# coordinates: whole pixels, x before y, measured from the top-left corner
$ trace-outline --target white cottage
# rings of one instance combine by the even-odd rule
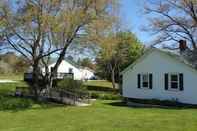
[[[70,76],[70,75],[72,76],[73,74],[73,78],[76,80],[88,80],[94,77],[95,77],[94,72],[95,71],[88,69],[90,68],[85,67],[81,67],[75,64],[69,60],[63,60],[59,66],[57,70],[57,74],[56,78],[58,79],[62,79],[66,76],[64,75]],[[31,80],[32,76],[32,70],[30,67],[29,71],[27,71],[24,75],[24,80]],[[49,71],[50,72],[51,72],[51,68],[52,70],[55,65],[55,61],[54,63],[52,63],[48,65]],[[43,68],[41,69],[43,74],[45,73],[45,68]]]
[[[78,66],[69,60],[63,60],[59,66],[57,70],[57,72],[59,76],[56,76],[60,78],[66,73],[71,73],[71,74],[73,73],[75,81],[76,80],[87,80],[92,78],[93,76],[94,78],[94,72],[86,67],[85,68],[83,67]],[[55,63],[53,63],[48,66],[49,68],[49,72],[51,72],[51,70],[55,65]],[[43,73],[45,72],[45,68],[42,68]]]
[[[172,53],[172,52],[162,50],[154,48],[151,48],[146,51],[142,57],[138,59],[135,63],[126,68],[122,73],[123,80],[122,85],[122,92],[124,97],[127,98],[148,99],[171,100],[175,100],[182,103],[197,104],[197,71],[192,64],[185,59],[182,55]]]

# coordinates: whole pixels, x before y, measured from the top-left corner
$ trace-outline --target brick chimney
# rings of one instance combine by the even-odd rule
[[[180,52],[181,52],[185,51],[188,47],[187,48],[187,44],[186,40],[179,40],[179,46]]]

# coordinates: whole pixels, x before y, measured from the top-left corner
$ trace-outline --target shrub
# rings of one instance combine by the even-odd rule
[[[78,90],[83,89],[82,85],[82,81],[71,79],[73,78],[67,78],[62,80],[61,80],[57,83],[57,87],[61,89]]]
[[[99,93],[95,92],[91,92],[90,94],[91,98],[95,99],[99,98]]]
[[[29,99],[19,98],[8,96],[0,96],[0,110],[12,110],[23,109],[31,107],[33,103],[33,101]]]
[[[102,92],[90,92],[91,99],[92,98],[97,99],[110,100],[116,100],[121,99],[121,96],[117,94],[108,93]]]

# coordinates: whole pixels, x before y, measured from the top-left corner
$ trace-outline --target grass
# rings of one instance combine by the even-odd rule
[[[23,74],[4,74],[0,75],[0,80],[2,80],[7,79],[16,81],[23,80]]]
[[[0,83],[0,94],[7,94],[7,93],[15,91],[17,85],[18,86],[23,86],[21,87],[26,86],[28,85],[26,83],[22,81],[18,81],[17,83]]]
[[[196,131],[197,127],[197,110],[193,109],[185,109],[181,110],[175,109],[167,109],[145,108],[130,108],[123,106],[114,105],[112,104],[118,101],[96,101],[92,106],[88,107],[70,107],[72,106],[64,107],[57,107],[41,108],[39,107],[31,109],[14,112],[8,111],[0,111],[0,130],[11,131],[49,131],[59,131],[63,130],[72,131],[125,131],[131,130],[146,131],[152,130],[150,131],[167,131],[165,130],[174,131]]]
[[[91,86],[104,87],[112,88],[112,83],[108,81],[104,80],[92,80],[85,82],[86,87],[87,86]]]
[[[85,107],[63,106],[53,106],[55,105],[43,106],[36,103],[32,108],[23,110],[10,110],[0,111],[0,130],[3,131],[64,131],[62,130],[71,131],[126,131],[130,130],[139,131],[177,131],[197,131],[197,109],[172,109],[150,108],[134,108],[128,107],[123,104],[118,100],[96,100],[92,106]],[[5,93],[10,90],[13,90],[15,85],[13,84],[4,85],[0,85],[0,90]],[[23,82],[19,84],[24,84]]]

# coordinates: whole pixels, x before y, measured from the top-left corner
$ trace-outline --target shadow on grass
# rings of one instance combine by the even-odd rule
[[[126,102],[119,101],[115,101],[113,102],[108,102],[104,103],[104,104],[112,106],[121,107],[128,107],[128,104],[127,106]]]
[[[108,102],[104,103],[104,104],[117,107],[124,107],[133,108],[146,109],[151,108],[166,109],[175,109],[179,110],[186,109],[197,109],[197,105],[192,105],[186,104],[178,105],[174,106],[176,105],[171,106],[161,105],[154,105],[148,104],[134,103],[129,105],[125,102],[121,101],[117,101],[113,102]]]

